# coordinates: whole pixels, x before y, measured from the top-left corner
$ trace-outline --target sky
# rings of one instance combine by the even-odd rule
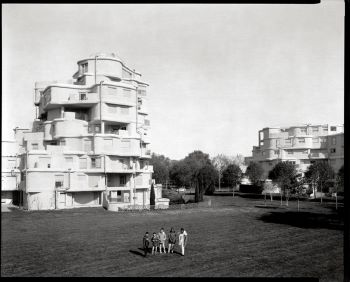
[[[2,140],[13,138],[13,129],[17,126],[27,128],[36,116],[33,98],[35,81],[69,80],[77,69],[76,61],[97,52],[116,53],[130,67],[140,72],[144,81],[150,84],[148,89],[149,109],[151,124],[151,150],[173,159],[182,159],[194,150],[201,150],[212,157],[218,154],[251,156],[252,147],[258,143],[258,130],[271,126],[289,126],[308,123],[340,125],[344,123],[344,3],[340,0],[328,0],[316,5],[246,4],[99,4],[2,4]]]

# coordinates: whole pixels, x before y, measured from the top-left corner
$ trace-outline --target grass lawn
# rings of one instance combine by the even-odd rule
[[[280,207],[277,199],[265,207],[263,200],[228,196],[211,196],[214,208],[205,208],[151,212],[138,212],[118,213],[106,211],[102,208],[88,208],[69,210],[26,212],[18,210],[12,212],[2,213],[1,276],[208,276],[263,277],[317,277],[324,281],[343,281],[343,223],[340,217],[329,205],[309,202],[302,203],[300,212],[296,212],[296,203],[290,202],[289,208]],[[183,226],[189,234],[189,240],[184,258],[178,254],[160,254],[143,257],[142,244],[142,237],[145,231],[157,231],[163,226],[167,233],[172,226],[178,231]]]

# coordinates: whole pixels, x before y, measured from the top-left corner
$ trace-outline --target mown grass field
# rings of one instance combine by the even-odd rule
[[[288,208],[279,206],[278,200],[268,202],[265,208],[263,200],[238,197],[211,196],[213,208],[134,213],[116,213],[107,211],[101,208],[30,212],[18,211],[2,213],[1,276],[195,276],[274,277],[318,277],[322,281],[343,281],[343,223],[339,215],[329,205],[309,202],[302,203],[300,213],[296,209],[296,203],[292,202]],[[189,240],[184,258],[178,254],[159,254],[152,256],[143,257],[142,244],[142,237],[145,231],[157,231],[163,226],[167,232],[172,226],[178,231],[183,226],[189,234]]]

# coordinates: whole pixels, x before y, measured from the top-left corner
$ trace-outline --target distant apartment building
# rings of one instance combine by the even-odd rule
[[[117,210],[121,208],[148,208],[150,201],[150,192],[153,168],[148,162],[151,156],[149,136],[150,122],[148,115],[147,83],[141,81],[141,74],[130,68],[114,54],[105,54],[99,53],[78,61],[78,69],[70,82],[36,82],[34,104],[36,108],[37,116],[31,129],[15,128],[15,142],[2,142],[3,146],[12,147],[2,150],[2,162],[6,162],[2,168],[2,198],[10,200],[17,194],[21,205],[27,210],[57,209],[92,206],[103,206],[109,209]]]
[[[276,127],[267,127],[259,131],[258,136],[258,146],[253,146],[252,156],[244,158],[247,164],[252,161],[262,164],[264,171],[264,177],[267,177],[269,172],[275,164],[281,161],[289,161],[295,164],[299,172],[304,173],[311,164],[318,161],[325,161],[329,163],[337,173],[344,162],[344,129],[343,125],[339,126],[332,126],[325,124],[323,125],[311,125],[293,126],[284,128]]]

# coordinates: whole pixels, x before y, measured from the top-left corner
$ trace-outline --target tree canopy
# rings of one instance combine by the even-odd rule
[[[150,164],[153,165],[153,176],[152,176],[156,183],[162,184],[167,183],[165,182],[169,180],[169,172],[171,164],[171,160],[163,155],[158,155],[154,153],[153,152],[150,160]]]
[[[209,155],[197,150],[191,153],[183,159],[179,161],[174,162],[170,170],[170,179],[174,181],[177,186],[195,187],[195,201],[197,202],[203,200],[203,194],[207,191],[212,191],[214,186],[217,175],[216,171],[210,160]]]
[[[255,185],[256,185],[260,184],[260,180],[262,180],[262,177],[264,172],[263,168],[261,164],[257,162],[251,162],[248,166],[246,170],[245,175],[247,175],[252,183]]]
[[[227,166],[223,173],[223,182],[227,185],[231,187],[235,187],[240,181],[242,177],[242,172],[240,168],[237,164],[231,164]]]
[[[269,173],[269,177],[271,180],[279,185],[281,189],[281,194],[285,195],[290,192],[293,187],[297,184],[298,180],[298,173],[297,173],[295,164],[294,164],[290,162],[278,162]]]
[[[325,187],[327,182],[332,179],[334,179],[335,175],[333,168],[326,162],[322,161],[320,161],[310,165],[305,173],[305,179],[309,182],[313,183],[318,187]]]

